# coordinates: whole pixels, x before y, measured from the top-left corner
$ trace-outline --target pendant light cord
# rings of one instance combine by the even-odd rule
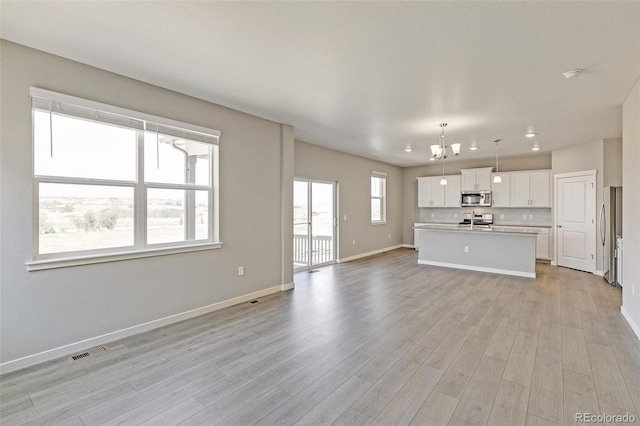
[[[502,140],[498,139],[493,142],[495,142],[496,156],[496,174],[499,174],[498,157],[498,143]]]
[[[50,140],[50,157],[53,158],[53,134],[52,113],[52,102],[53,101],[49,100],[49,120]]]

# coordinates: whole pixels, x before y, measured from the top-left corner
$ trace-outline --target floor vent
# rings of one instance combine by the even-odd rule
[[[108,348],[104,346],[100,346],[92,349],[86,352],[69,357],[71,362],[86,358],[95,355],[108,351]]]
[[[256,304],[260,302],[257,300],[253,300],[248,302],[250,304]]]
[[[320,272],[318,270],[309,270],[308,273],[313,273]]]

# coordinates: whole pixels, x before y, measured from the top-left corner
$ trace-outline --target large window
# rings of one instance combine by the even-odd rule
[[[203,128],[38,89],[32,88],[34,171],[34,264],[70,258],[92,258],[135,253],[164,253],[169,249],[219,246],[217,227],[217,203],[218,131]]]
[[[378,172],[372,172],[371,179],[371,224],[381,224],[386,223],[386,173]]]

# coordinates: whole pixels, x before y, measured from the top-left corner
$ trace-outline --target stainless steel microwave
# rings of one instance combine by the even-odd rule
[[[491,207],[491,191],[463,191],[461,194],[461,206],[464,207],[480,206],[485,207]]]

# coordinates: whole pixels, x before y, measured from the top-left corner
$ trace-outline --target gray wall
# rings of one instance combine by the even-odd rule
[[[623,221],[624,225],[623,244],[623,312],[634,326],[636,333],[640,338],[640,224],[638,220],[640,208],[640,79],[634,87],[623,104]]]
[[[402,238],[404,244],[412,245],[414,236],[412,227],[414,223],[422,221],[421,215],[426,214],[417,207],[417,177],[428,176],[434,176],[442,174],[442,163],[437,162],[424,166],[408,167],[403,169],[402,177],[403,205]],[[510,157],[500,158],[500,171],[512,171],[546,169],[551,169],[551,154],[535,154],[530,156],[520,157]],[[495,157],[476,160],[464,160],[458,161],[446,160],[445,169],[445,174],[460,174],[460,169],[487,167],[495,166]]]
[[[604,139],[603,167],[604,165],[603,176],[603,187],[612,186],[622,186],[622,138]]]
[[[284,137],[282,125],[12,43],[1,41],[1,177],[0,334],[2,338],[0,364],[16,359],[279,285],[283,279],[290,279],[292,272],[281,268],[281,256],[290,256],[290,249],[281,247],[283,222],[289,217],[281,211],[282,205],[291,206],[290,194],[280,194],[283,183],[283,139],[291,139],[289,152],[293,146],[291,128]],[[224,244],[222,249],[33,272],[26,272],[25,262],[31,260],[32,240],[31,109],[29,91],[31,85],[113,105],[220,130],[222,134],[220,145],[220,235]],[[239,265],[245,265],[245,276],[239,277],[236,271]]]
[[[294,151],[294,168],[296,177],[339,182],[338,216],[339,220],[338,258],[342,259],[402,244],[401,229],[403,198],[402,169],[399,167],[352,155],[299,141],[296,141]],[[370,179],[372,171],[387,172],[387,223],[383,225],[370,225]],[[347,221],[343,219],[347,214]],[[352,244],[355,238],[356,244]]]

